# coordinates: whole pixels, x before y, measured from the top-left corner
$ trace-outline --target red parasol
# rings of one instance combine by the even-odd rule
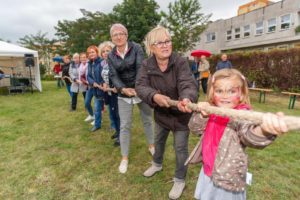
[[[191,56],[197,57],[201,57],[203,55],[207,57],[210,57],[211,56],[211,52],[204,50],[198,49],[200,50],[194,50],[191,52]]]

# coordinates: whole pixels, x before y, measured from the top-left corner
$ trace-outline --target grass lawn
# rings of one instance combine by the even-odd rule
[[[150,165],[151,157],[148,151],[139,116],[135,110],[130,153],[130,158],[128,171],[125,175],[118,173],[118,167],[120,160],[120,149],[112,146],[113,141],[109,138],[113,134],[109,129],[108,113],[104,113],[103,125],[101,130],[94,133],[89,132],[91,125],[83,121],[87,115],[83,107],[83,102],[80,95],[77,112],[69,112],[69,105],[70,101],[65,88],[57,90],[55,82],[43,82],[44,91],[40,93],[6,96],[0,96],[0,199],[99,199],[103,200],[110,199],[114,200],[123,199],[167,199],[168,193],[172,186],[172,178],[175,166],[175,156],[172,145],[173,138],[169,136],[164,163],[164,170],[151,178],[143,178],[142,173]],[[289,200],[299,199],[300,193],[300,132],[291,132],[279,138],[273,145],[263,150],[248,149],[250,165],[248,170],[253,173],[253,183],[248,188],[247,195],[249,200]],[[287,114],[300,116],[300,101],[296,102],[295,110],[287,110],[288,97],[267,95],[266,104],[259,104],[257,98],[258,94],[251,94],[254,109],[258,111],[273,112],[280,110]],[[200,167],[199,165],[189,166],[187,178],[187,186],[181,199],[192,199]],[[190,152],[198,140],[196,136],[190,135]]]

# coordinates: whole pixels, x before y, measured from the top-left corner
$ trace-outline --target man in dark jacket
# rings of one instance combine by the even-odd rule
[[[133,108],[134,104],[138,105],[143,123],[145,134],[147,138],[149,150],[151,154],[154,154],[154,139],[152,125],[152,111],[149,106],[136,96],[135,87],[136,76],[144,58],[144,54],[141,46],[133,42],[128,42],[128,30],[121,24],[113,24],[110,30],[111,39],[115,46],[112,51],[108,56],[109,74],[111,81],[118,91],[118,104],[120,119],[120,142],[122,158],[119,168],[120,173],[126,173],[128,165],[128,158],[129,150]]]
[[[216,67],[216,71],[227,68],[232,68],[232,64],[231,63],[228,59],[226,54],[222,54],[221,59],[222,60],[218,62]]]

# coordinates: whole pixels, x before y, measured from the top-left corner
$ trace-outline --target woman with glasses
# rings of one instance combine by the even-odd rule
[[[151,167],[144,172],[144,177],[150,177],[162,170],[163,157],[168,136],[170,131],[173,131],[174,140],[173,144],[176,156],[176,167],[174,180],[174,184],[169,194],[169,199],[179,199],[185,186],[185,179],[188,168],[184,164],[188,156],[188,145],[189,131],[188,124],[191,114],[187,113],[191,111],[183,106],[191,102],[196,102],[197,96],[197,87],[189,66],[188,61],[172,51],[172,43],[170,34],[167,29],[159,26],[150,31],[145,38],[145,44],[147,52],[150,57],[143,61],[136,83],[136,91],[138,96],[149,105],[154,108],[155,130],[155,151]],[[171,107],[168,101],[171,99],[181,101],[176,107]]]
[[[133,107],[136,103],[140,111],[140,115],[143,122],[144,129],[148,144],[148,149],[152,155],[154,152],[154,140],[152,124],[152,110],[149,106],[136,96],[135,85],[136,77],[144,58],[144,54],[141,46],[128,40],[128,32],[125,26],[121,24],[113,24],[110,30],[111,39],[115,46],[112,51],[108,56],[108,61],[110,78],[113,84],[116,88],[118,92],[118,104],[120,120],[120,142],[122,158],[119,167],[120,173],[126,173],[128,165],[128,158],[130,142],[133,113]]]

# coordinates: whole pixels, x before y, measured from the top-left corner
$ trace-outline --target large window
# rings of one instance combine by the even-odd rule
[[[232,31],[231,30],[227,30],[226,35],[226,39],[227,41],[232,39]]]
[[[260,35],[263,34],[263,21],[259,21],[261,22],[257,22],[256,25],[256,35]]]
[[[207,42],[212,42],[216,40],[216,36],[215,32],[210,32],[212,33],[208,33],[206,34],[207,38]]]
[[[286,14],[288,15],[281,16],[281,28],[282,30],[289,29],[290,28],[291,20],[291,15],[290,14]]]
[[[275,32],[276,30],[276,18],[271,18],[273,19],[269,19],[268,22],[268,32],[270,33],[271,32]]]
[[[240,37],[240,28],[235,28],[235,39],[239,39]]]
[[[250,35],[250,25],[246,25],[245,27],[244,25],[244,37],[249,37]]]

